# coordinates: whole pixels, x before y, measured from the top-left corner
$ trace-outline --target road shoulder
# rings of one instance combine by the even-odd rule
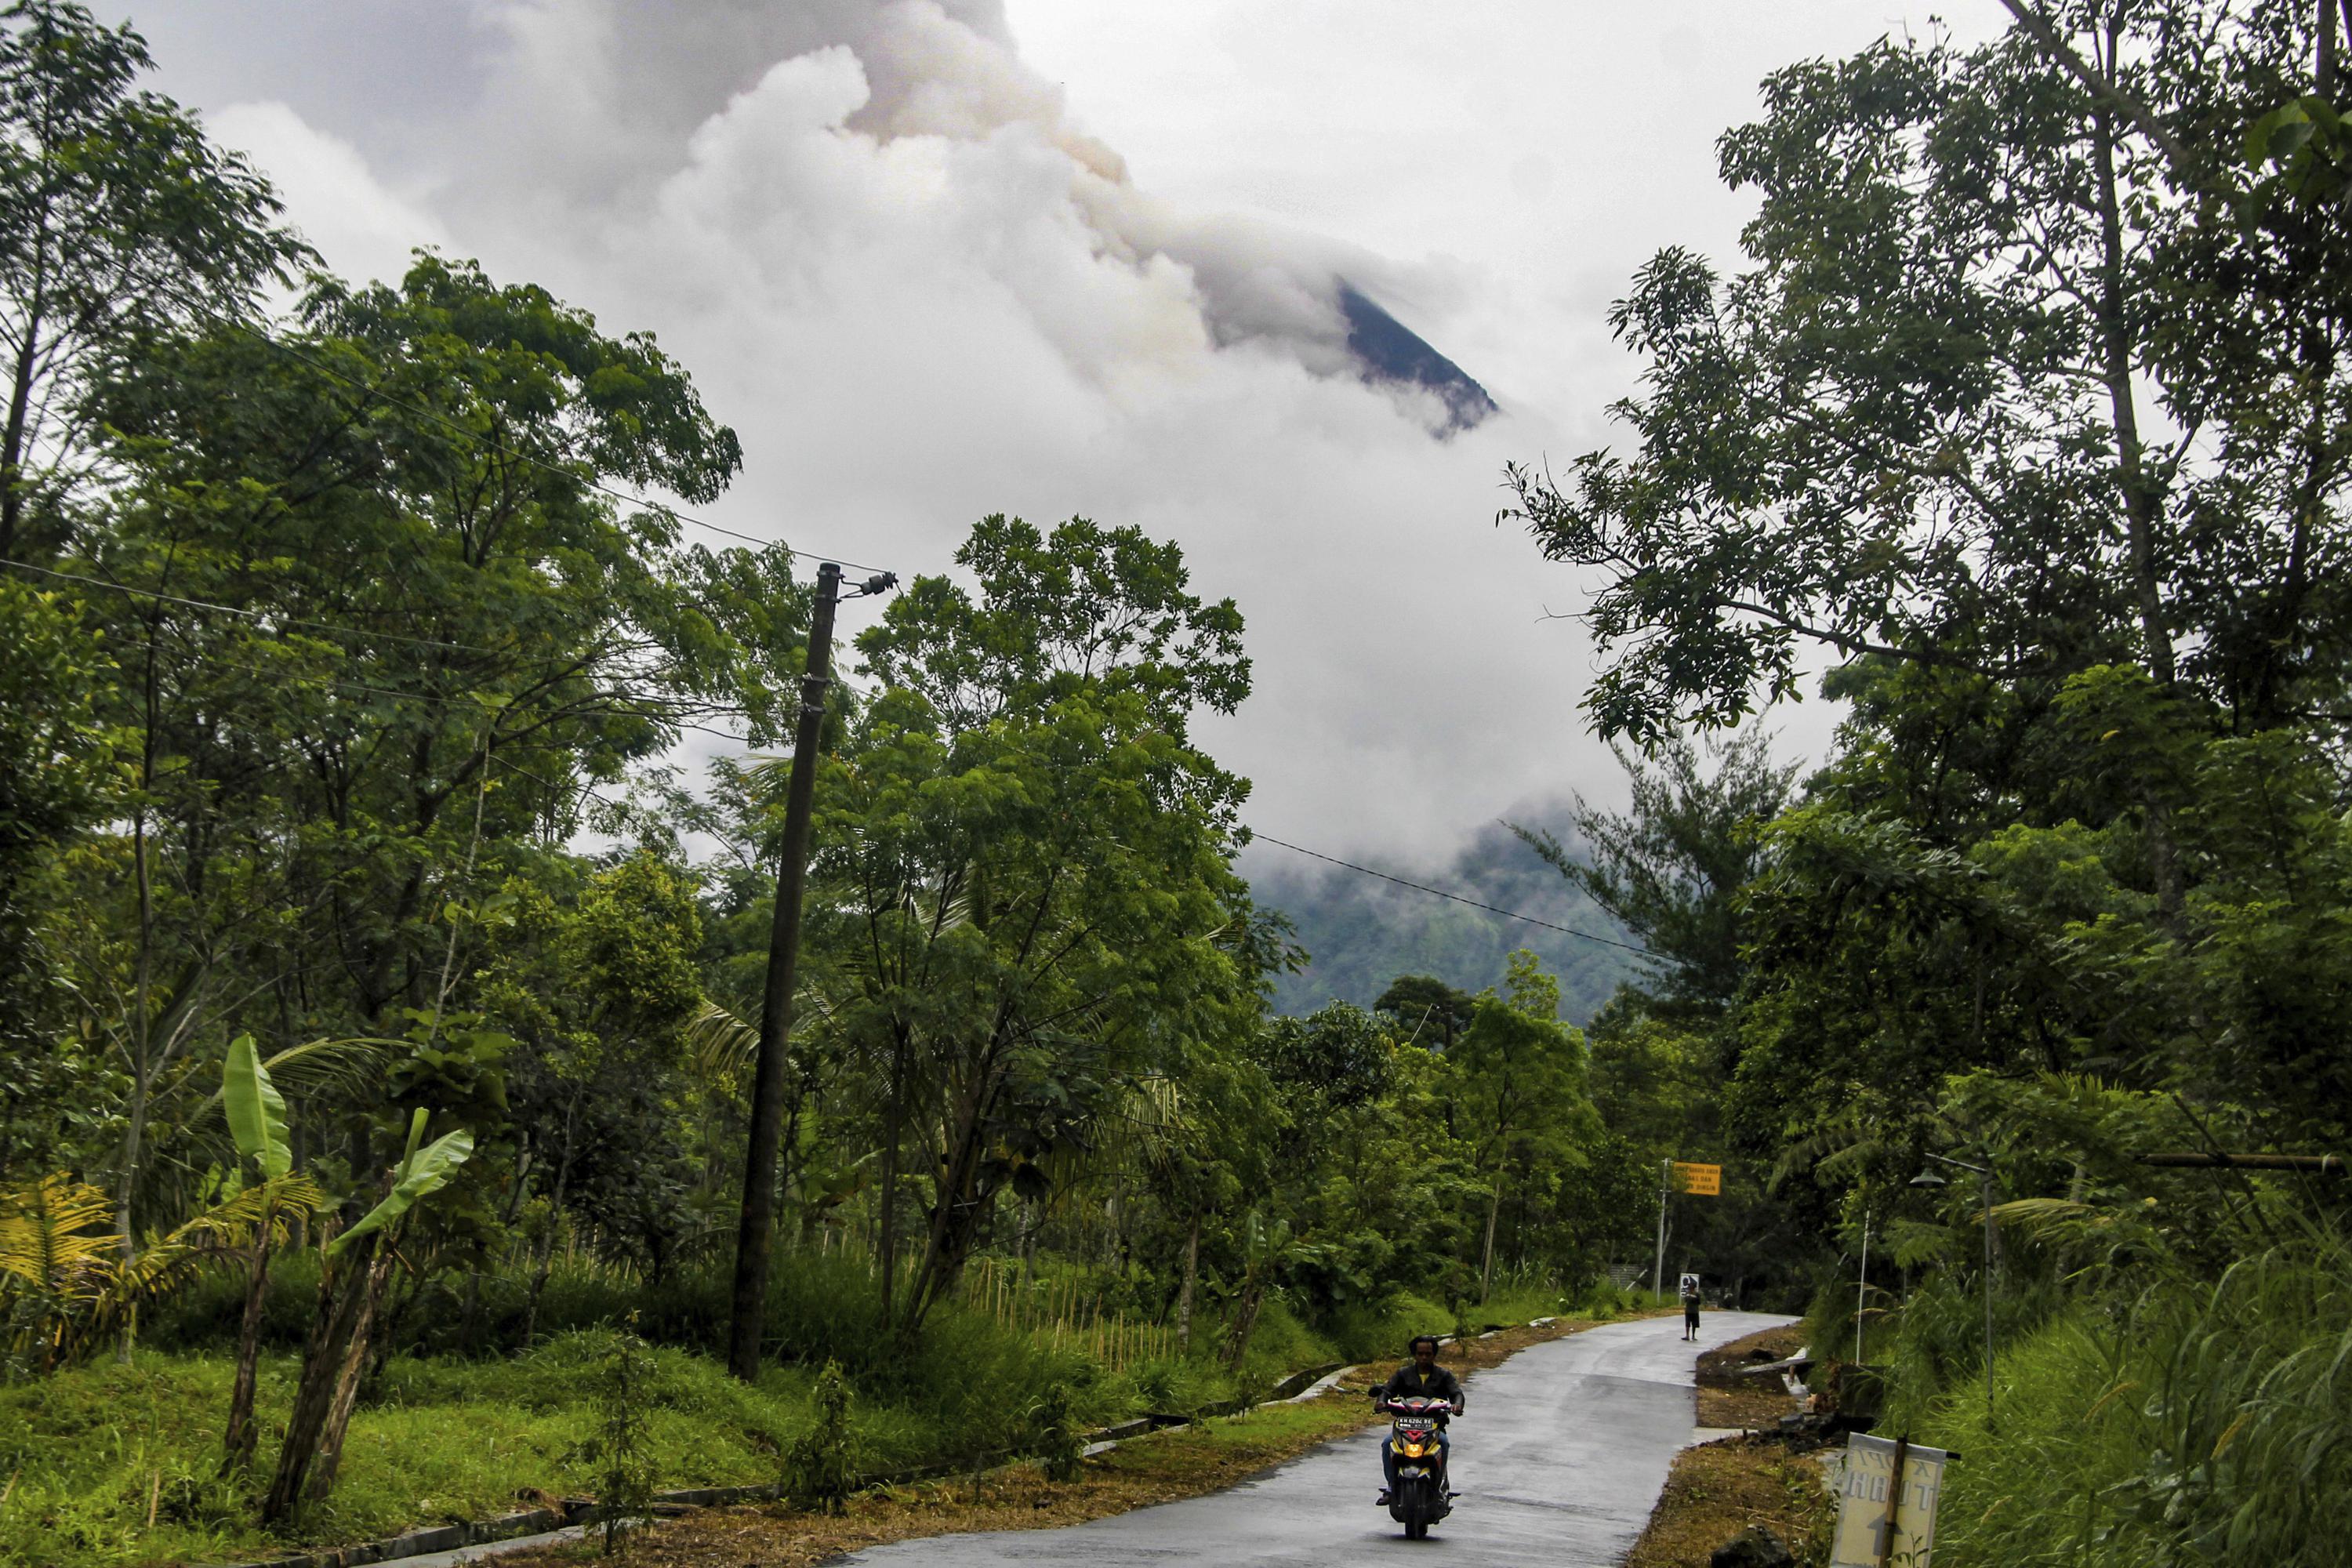
[[[1132,1440],[1087,1461],[1079,1480],[1049,1484],[1034,1465],[1004,1466],[980,1479],[877,1489],[853,1500],[845,1516],[828,1519],[773,1504],[697,1510],[641,1533],[616,1560],[635,1568],[737,1568],[754,1561],[763,1568],[803,1568],[872,1546],[947,1534],[1059,1528],[1226,1489],[1374,1422],[1365,1392],[1387,1369],[1354,1368],[1316,1400],[1272,1405]],[[1588,1320],[1562,1320],[1499,1331],[1448,1348],[1445,1363],[1469,1374],[1498,1364],[1520,1350],[1597,1326]],[[545,1568],[581,1562],[602,1548],[584,1542],[530,1548],[498,1557],[500,1568]]]

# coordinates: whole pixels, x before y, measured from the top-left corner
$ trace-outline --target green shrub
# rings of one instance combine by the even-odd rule
[[[2315,1568],[2342,1562],[2342,1500],[2352,1494],[2352,1258],[2337,1239],[2287,1245],[2237,1263],[2215,1284],[2166,1279],[2131,1300],[2084,1301],[1999,1347],[1995,1420],[1988,1423],[1981,1384],[1964,1375],[1923,1405],[1916,1387],[1930,1356],[1906,1319],[1896,1395],[1886,1426],[1962,1452],[1948,1471],[1936,1561],[1948,1568]],[[1929,1317],[1959,1316],[1948,1301]]]
[[[612,1556],[623,1533],[645,1518],[656,1489],[656,1471],[646,1426],[648,1385],[652,1381],[652,1365],[645,1344],[629,1327],[607,1336],[597,1388],[595,1454],[604,1555]]]
[[[842,1514],[861,1477],[864,1449],[852,1421],[853,1392],[838,1363],[828,1362],[819,1375],[814,1394],[814,1422],[785,1452],[782,1468],[782,1485],[785,1495],[798,1506],[835,1515]]]
[[[1087,1444],[1086,1431],[1076,1418],[1069,1386],[1058,1382],[1049,1384],[1029,1409],[1029,1443],[1050,1481],[1063,1484],[1076,1479],[1079,1474]]]

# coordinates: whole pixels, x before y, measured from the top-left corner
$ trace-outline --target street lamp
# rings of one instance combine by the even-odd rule
[[[1987,1425],[1990,1431],[1994,1427],[1993,1341],[1993,1296],[1994,1241],[1992,1203],[1992,1171],[1989,1166],[1977,1164],[1926,1151],[1928,1159],[1979,1174],[1984,1212],[1985,1260],[1983,1287],[1985,1309],[1985,1372],[1987,1394]],[[1924,1169],[1908,1184],[1916,1187],[1938,1188],[1948,1184],[1945,1179],[1930,1169]]]

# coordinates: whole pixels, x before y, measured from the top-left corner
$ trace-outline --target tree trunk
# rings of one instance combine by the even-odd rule
[[[350,1411],[344,1400],[347,1370],[355,1394],[357,1365],[366,1350],[368,1321],[373,1314],[380,1278],[377,1264],[379,1237],[370,1235],[354,1245],[352,1255],[322,1277],[312,1329],[306,1343],[301,1371],[281,1453],[260,1513],[265,1525],[289,1521],[304,1502],[322,1493],[331,1480]],[[331,1430],[333,1458],[327,1451]],[[323,1460],[324,1471],[313,1469]]]
[[[1494,1253],[1502,1187],[1499,1173],[1490,1197],[1490,1206],[1486,1227],[1482,1259],[1481,1304],[1491,1298]]]
[[[33,286],[13,374],[5,430],[0,430],[0,555],[14,556],[24,509],[25,459],[31,432],[29,423],[36,367],[50,346],[43,336],[49,214],[45,203],[36,227],[37,243]]]
[[[1198,1277],[1199,1248],[1202,1223],[1196,1211],[1189,1225],[1183,1275],[1178,1303],[1177,1339],[1180,1353],[1189,1353]]]
[[[260,1332],[265,1310],[270,1253],[270,1231],[273,1216],[265,1211],[256,1238],[249,1270],[248,1287],[240,1328],[230,1411],[225,1434],[224,1472],[241,1468],[251,1462],[257,1436],[253,1418]]]
[[[1224,1354],[1225,1364],[1230,1372],[1237,1373],[1245,1360],[1246,1351],[1264,1302],[1265,1293],[1264,1286],[1246,1287],[1237,1303],[1236,1315],[1230,1329]]]
[[[2125,517],[2129,563],[2149,674],[2161,687],[2171,688],[2177,680],[2175,652],[2164,612],[2158,532],[2164,509],[2147,471],[2137,413],[2124,292],[2125,258],[2111,112],[2103,105],[2094,111],[2094,141],[2102,240],[2098,319],[2103,352],[2103,373],[2109,395]],[[2168,804],[2149,798],[2143,801],[2151,871],[2160,915],[2177,930],[2186,898]],[[2115,47],[2110,25],[2110,54]]]
[[[352,1339],[340,1360],[330,1409],[308,1489],[308,1498],[314,1501],[323,1499],[333,1483],[340,1467],[340,1457],[360,1387],[370,1345],[370,1330],[395,1262],[387,1252],[378,1257],[367,1274],[364,1286],[365,1295]]]

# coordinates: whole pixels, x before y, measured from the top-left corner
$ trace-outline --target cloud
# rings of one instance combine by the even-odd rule
[[[395,194],[376,179],[359,150],[347,141],[312,127],[283,101],[236,103],[209,117],[209,130],[221,143],[246,153],[255,165],[268,174],[303,234],[334,268],[362,276],[396,275],[404,268],[410,251],[418,247],[446,247],[450,238],[441,224],[417,203]]]
[[[1724,249],[1741,213],[1714,184],[1706,142],[1745,103],[1708,79],[1706,112],[1659,118],[1634,85],[1574,73],[1554,34],[1601,51],[1609,30],[1651,26],[1608,6],[1559,25],[1549,7],[1442,19],[1447,51],[1398,42],[1398,29],[1440,26],[1426,8],[1381,3],[1341,27],[1208,0],[1134,25],[1212,29],[1165,61],[1174,86],[1031,63],[996,0],[404,0],[374,12],[366,72],[294,0],[154,0],[167,87],[216,110],[213,123],[282,182],[297,219],[347,271],[393,273],[410,242],[435,243],[593,310],[611,330],[654,330],[745,442],[747,470],[712,521],[909,574],[942,571],[973,519],[1003,510],[1045,523],[1078,512],[1181,542],[1201,593],[1239,601],[1257,684],[1240,714],[1198,731],[1225,763],[1256,780],[1250,820],[1279,837],[1407,871],[1445,867],[1468,832],[1570,787],[1613,798],[1617,771],[1575,712],[1592,664],[1580,625],[1541,617],[1581,604],[1577,581],[1493,519],[1502,463],[1610,439],[1597,412],[1630,374],[1599,315],[1646,248],[1676,238]],[[1364,385],[1349,355],[1341,278],[1390,304],[1503,392],[1504,414],[1441,442],[1451,411],[1430,393]],[[1071,102],[1120,103],[1131,92],[1181,133],[1097,135]],[[1412,91],[1340,115],[1356,57],[1412,78]],[[1310,194],[1321,237],[1223,194],[1229,185]],[[1771,64],[1730,41],[1710,50],[1707,69],[1745,89]],[[1709,31],[1778,29],[1736,5]],[[207,74],[172,79],[174,36]],[[1024,2],[1024,27],[1082,14]]]

